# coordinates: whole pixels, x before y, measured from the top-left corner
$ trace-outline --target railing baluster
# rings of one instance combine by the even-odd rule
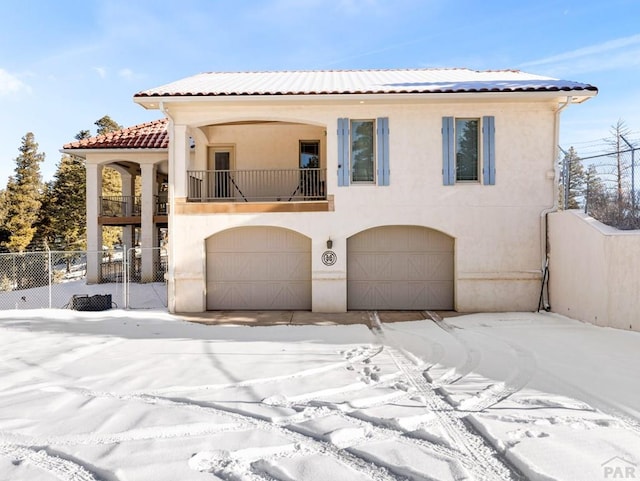
[[[141,216],[141,200],[140,196],[99,196],[100,208],[100,215],[108,217],[122,217]]]
[[[188,181],[187,201],[214,202],[218,201],[227,202],[244,202],[309,201],[326,199],[326,169],[314,168],[307,169],[268,169],[187,171]]]

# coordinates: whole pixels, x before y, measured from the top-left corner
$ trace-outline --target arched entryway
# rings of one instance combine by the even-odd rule
[[[366,230],[354,235],[347,240],[347,305],[349,310],[450,310],[454,308],[454,239],[442,232],[419,226],[383,226]]]
[[[242,227],[223,231],[208,238],[206,242],[207,274],[207,310],[311,310],[311,240],[302,234],[283,228],[262,226],[264,227]]]

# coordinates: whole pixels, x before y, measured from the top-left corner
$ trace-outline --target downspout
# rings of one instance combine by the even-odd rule
[[[174,223],[173,218],[175,210],[175,200],[173,183],[176,177],[174,171],[175,167],[175,163],[172,158],[173,139],[174,121],[164,104],[164,100],[159,102],[159,109],[166,117],[169,121],[167,128],[167,132],[169,136],[168,149],[168,165],[169,169],[168,196],[168,216],[169,234],[171,237],[172,231],[172,227]],[[170,291],[168,298],[168,309],[170,313],[175,313],[175,280],[174,276],[175,244],[175,239],[169,238],[168,267],[168,280]]]
[[[570,105],[573,97],[567,96],[565,101],[554,111],[554,134],[552,154],[552,159],[554,171],[553,206],[543,210],[540,214],[540,219],[541,227],[540,231],[541,235],[540,243],[541,247],[541,262],[542,284],[540,300],[544,303],[544,309],[549,312],[550,306],[548,298],[548,279],[547,275],[549,251],[548,240],[548,214],[558,211],[558,202],[557,181],[559,178],[559,166],[557,161],[559,150],[559,139],[560,113]],[[547,287],[547,300],[544,301],[542,294]],[[542,306],[538,305],[538,310]]]

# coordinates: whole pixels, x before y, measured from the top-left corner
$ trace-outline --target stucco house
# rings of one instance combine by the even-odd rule
[[[144,108],[157,110],[162,119],[105,136],[67,144],[63,150],[86,158],[88,243],[90,250],[101,247],[101,225],[140,225],[142,247],[157,246],[158,228],[168,225],[168,295],[170,312],[243,309],[289,309],[334,312],[364,309],[427,309],[468,311],[532,310],[537,306],[546,254],[546,214],[555,209],[558,131],[561,110],[597,95],[595,86],[515,71],[476,71],[465,69],[412,69],[401,70],[204,73],[135,94],[133,100]],[[142,175],[140,209],[124,223],[102,211],[99,173],[103,165],[115,165],[123,176],[123,199],[132,196],[132,178]],[[154,259],[143,255],[143,274],[151,272]],[[90,278],[98,282],[98,266],[89,265]]]

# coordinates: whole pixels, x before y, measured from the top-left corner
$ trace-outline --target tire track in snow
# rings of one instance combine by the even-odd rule
[[[354,436],[345,441],[339,443],[342,449],[353,449],[360,443],[364,442],[369,443],[373,442],[395,440],[401,443],[411,444],[425,449],[441,459],[445,460],[452,466],[452,472],[461,472],[461,467],[473,472],[474,465],[466,459],[463,452],[440,443],[435,443],[413,436],[405,431],[398,428],[389,427],[356,415],[357,409],[346,411],[335,406],[325,406],[321,408],[311,408],[306,406],[307,413],[311,415],[310,410],[317,409],[315,416],[308,418],[307,421],[324,417],[330,415],[337,416],[362,433],[360,437]],[[292,429],[300,429],[293,426]]]
[[[146,391],[134,391],[133,394],[160,395],[171,394],[189,391],[221,390],[245,387],[249,387],[286,380],[293,380],[329,372],[346,367],[355,362],[361,362],[367,359],[371,359],[377,355],[382,351],[381,347],[377,346],[372,349],[363,348],[361,349],[354,349],[345,353],[345,360],[325,366],[303,370],[288,374],[253,379],[231,383],[202,385],[186,386],[173,386],[161,389]],[[351,351],[355,353],[350,355]]]
[[[605,398],[589,392],[580,388],[576,385],[565,383],[563,389],[569,391],[574,399],[580,400],[590,406],[594,409],[606,414],[619,421],[626,429],[631,431],[640,437],[640,420],[623,411],[613,403]],[[555,379],[558,383],[564,381],[552,371],[540,368],[539,371],[544,372],[546,377]]]
[[[514,344],[497,338],[498,341],[503,343],[511,349],[515,354],[515,368],[512,374],[503,382],[492,384],[485,389],[474,395],[469,398],[463,400],[458,404],[457,409],[461,411],[472,412],[479,412],[489,408],[502,401],[522,389],[531,381],[537,370],[537,363],[533,353]],[[460,338],[460,336],[454,331],[456,329],[435,313],[426,311],[430,318],[439,326],[464,345],[468,346],[467,342]]]
[[[424,377],[424,371],[408,356],[394,346],[386,348],[399,370],[403,372],[408,380],[423,397],[425,407],[435,414],[440,425],[454,443],[471,463],[470,472],[476,479],[490,481],[518,480],[520,476],[508,462],[503,455],[474,430],[472,426],[462,420],[447,402],[440,397]],[[376,311],[370,313],[372,331],[384,346],[392,344],[385,334]]]
[[[428,370],[436,365],[445,357],[446,351],[442,344],[426,336],[413,332],[409,334],[397,328],[391,324],[385,325],[385,331],[390,331],[403,336],[409,336],[412,338],[419,338],[424,340],[431,345],[431,355],[429,356],[431,365],[424,370]]]
[[[453,327],[445,323],[437,314],[430,311],[425,311],[426,317],[431,319],[436,325],[453,337],[456,342],[461,345],[464,352],[465,359],[463,363],[459,368],[455,368],[436,379],[431,379],[433,386],[438,387],[448,384],[452,384],[458,381],[468,375],[475,370],[480,363],[482,356],[480,352],[463,339],[456,335]]]
[[[99,481],[96,477],[84,467],[69,460],[49,454],[43,449],[22,446],[18,445],[2,443],[0,446],[0,455],[11,458],[14,464],[26,463],[48,472],[61,481]]]
[[[53,445],[57,446],[74,445],[94,445],[115,444],[123,442],[179,438],[184,437],[200,436],[245,430],[247,426],[242,426],[237,423],[194,423],[178,425],[145,427],[133,429],[121,432],[103,434],[93,433],[87,433],[37,437],[4,431],[0,431],[0,442],[25,446],[36,446]]]
[[[126,401],[135,401],[155,405],[194,410],[200,412],[226,416],[249,429],[258,429],[268,432],[273,432],[292,439],[308,453],[314,453],[331,457],[336,461],[368,476],[374,481],[398,481],[385,468],[375,465],[328,442],[319,440],[313,437],[295,431],[287,426],[269,422],[259,417],[207,402],[200,402],[189,399],[154,396],[143,394],[122,394],[111,392],[101,392],[78,388],[67,388],[68,391],[92,398],[105,398]]]

